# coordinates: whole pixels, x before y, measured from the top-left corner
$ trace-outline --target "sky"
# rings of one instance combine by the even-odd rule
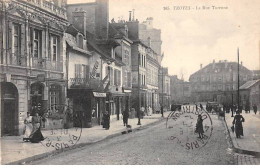
[[[130,10],[135,9],[135,18],[141,22],[145,21],[147,17],[153,17],[154,21],[153,24],[156,29],[161,29],[162,49],[164,56],[162,63],[163,67],[168,67],[168,71],[169,75],[177,75],[180,79],[183,75],[184,80],[188,81],[190,75],[194,73],[200,69],[200,65],[205,66],[213,62],[213,58],[217,63],[220,60],[237,61],[237,51],[239,47],[240,62],[242,61],[244,66],[251,70],[259,70],[260,58],[260,0],[171,0],[109,0],[109,21],[113,18],[117,21],[120,17],[128,21]],[[68,4],[73,3],[92,2],[96,0],[68,0]],[[225,9],[213,9],[212,6],[221,7],[228,7]],[[203,6],[210,8],[202,11]],[[164,7],[169,7],[169,10],[164,10]],[[200,11],[195,9],[201,7]]]

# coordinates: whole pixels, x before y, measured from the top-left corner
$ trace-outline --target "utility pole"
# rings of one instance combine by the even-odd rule
[[[138,115],[138,121],[137,125],[141,125],[140,116],[141,115],[140,110],[140,103],[141,105],[140,100],[140,74],[139,76],[140,70],[140,66],[139,68],[140,64],[140,53],[138,53],[138,107],[137,111]]]
[[[238,89],[237,93],[238,97],[237,99],[238,109],[239,114],[240,112],[240,97],[239,90],[240,92],[239,87],[239,47],[237,53],[238,51]]]
[[[161,113],[163,118],[164,103],[164,89],[163,85],[164,87],[163,82],[163,66],[161,66],[162,74],[162,102]]]

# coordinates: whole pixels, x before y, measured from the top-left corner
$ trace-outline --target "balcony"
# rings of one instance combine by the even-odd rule
[[[44,0],[22,0],[25,1],[35,6],[37,6],[41,8],[46,10],[47,11],[57,15],[65,19],[67,18],[66,13],[66,9],[59,6],[58,6],[52,2]],[[61,6],[63,5],[67,5],[65,4],[61,4]]]
[[[32,67],[38,69],[43,69],[47,70],[56,71],[62,72],[63,70],[63,63],[61,62],[55,61],[51,61],[47,59],[41,58],[33,58],[32,61]]]
[[[10,64],[13,65],[22,66],[26,66],[26,57],[22,56],[18,56],[14,54],[12,54],[12,56],[10,58]]]
[[[90,89],[97,90],[103,90],[103,85],[102,85],[100,80],[99,79],[79,78],[70,78],[69,80],[69,84],[70,88]]]

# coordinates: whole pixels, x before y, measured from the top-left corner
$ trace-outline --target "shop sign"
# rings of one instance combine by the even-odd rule
[[[94,97],[106,97],[106,93],[94,92],[93,93]]]

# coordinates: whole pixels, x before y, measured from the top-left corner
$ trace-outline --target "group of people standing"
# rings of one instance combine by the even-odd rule
[[[41,132],[41,128],[42,118],[36,111],[35,115],[31,116],[29,112],[28,111],[27,116],[24,121],[25,127],[23,141],[27,142],[36,143],[37,143],[44,140],[44,138]]]

